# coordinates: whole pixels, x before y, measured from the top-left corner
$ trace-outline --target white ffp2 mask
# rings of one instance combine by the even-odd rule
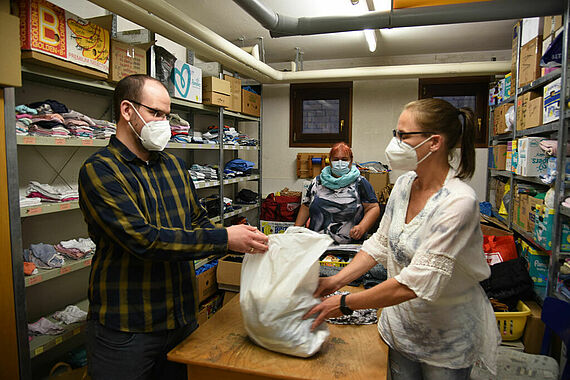
[[[128,124],[139,138],[144,148],[150,151],[163,151],[171,137],[171,130],[169,120],[158,120],[147,122],[145,121],[133,105],[133,109],[144,124],[139,135],[133,127],[129,120]]]
[[[402,141],[398,141],[398,137],[393,137],[385,150],[385,154],[390,166],[394,170],[415,170],[418,164],[425,160],[425,159],[431,155],[431,151],[418,162],[416,150],[417,149],[432,138],[431,136],[414,147]]]

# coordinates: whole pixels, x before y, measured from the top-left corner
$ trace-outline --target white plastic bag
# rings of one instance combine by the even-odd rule
[[[246,254],[242,266],[240,292],[240,304],[245,328],[250,338],[259,345],[270,350],[301,357],[308,357],[316,353],[329,334],[327,324],[321,324],[314,332],[309,331],[314,318],[303,320],[303,315],[320,302],[312,296],[318,285],[319,269],[318,258],[334,240],[327,235],[317,233],[302,227],[291,227],[283,234],[274,234],[269,236],[269,250],[264,254]]]

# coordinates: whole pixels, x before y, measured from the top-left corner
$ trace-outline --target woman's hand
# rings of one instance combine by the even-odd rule
[[[340,289],[343,285],[339,281],[336,275],[329,277],[323,277],[319,278],[319,282],[318,286],[316,290],[313,294],[314,297],[317,298],[323,297],[335,292],[336,290]]]
[[[310,311],[303,316],[303,319],[306,319],[315,314],[317,315],[311,326],[311,331],[315,330],[319,325],[327,319],[330,318],[342,316],[340,309],[340,301],[341,295],[336,295],[324,299],[323,302],[318,305],[314,306]]]
[[[356,225],[350,230],[349,234],[350,238],[351,238],[354,240],[360,240],[366,231],[366,229],[360,225]]]

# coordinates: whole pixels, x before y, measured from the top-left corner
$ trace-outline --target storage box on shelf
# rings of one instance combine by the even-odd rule
[[[55,66],[59,69],[66,70],[101,79],[106,79],[109,71],[110,38],[108,31],[95,24],[82,19],[75,15],[45,0],[20,0],[16,2],[20,19],[20,30],[21,48],[26,52],[22,54],[22,59],[31,59],[39,63]]]

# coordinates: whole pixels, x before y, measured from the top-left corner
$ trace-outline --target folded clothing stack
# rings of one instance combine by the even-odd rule
[[[46,202],[63,202],[75,200],[79,198],[78,194],[78,190],[77,186],[53,186],[46,184],[41,184],[35,181],[31,181],[28,187],[26,192],[28,198],[40,198]]]

